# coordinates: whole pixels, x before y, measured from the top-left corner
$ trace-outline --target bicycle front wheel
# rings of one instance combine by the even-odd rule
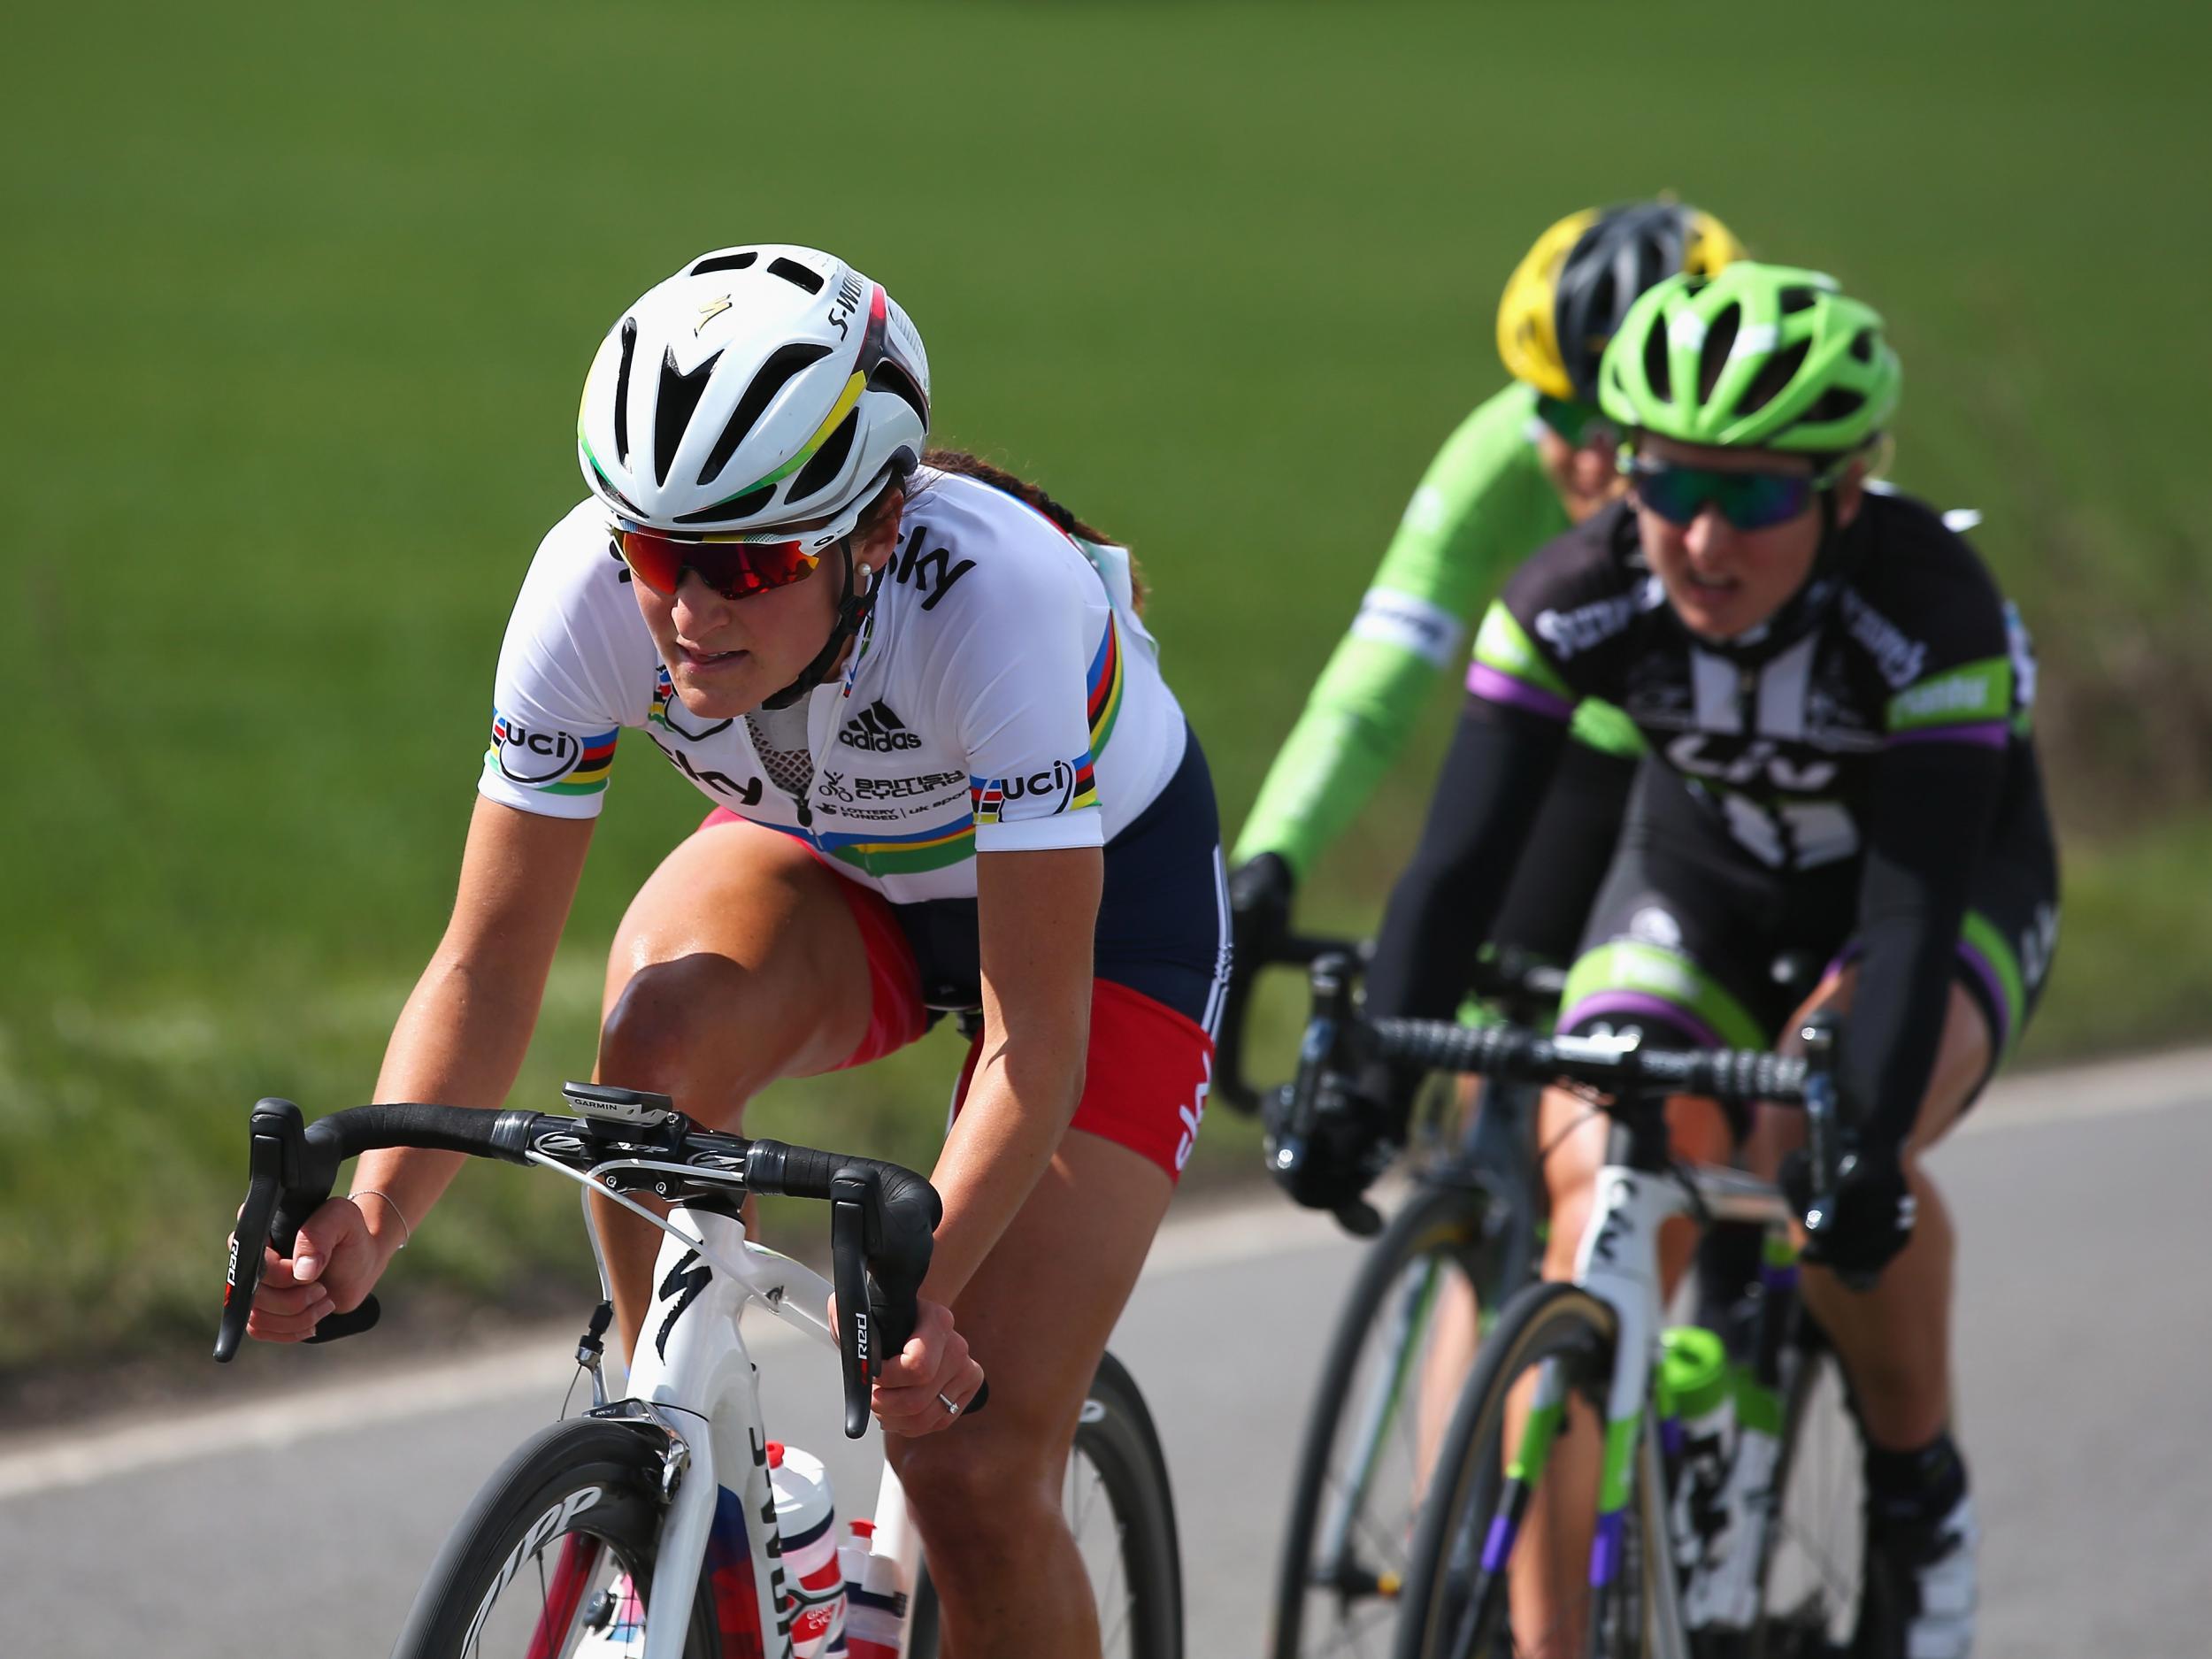
[[[1281,1659],[1378,1652],[1397,1612],[1415,1517],[1449,1409],[1473,1361],[1477,1297],[1489,1291],[1494,1250],[1485,1241],[1485,1198],[1464,1187],[1421,1188],[1368,1249],[1339,1318],[1310,1407],[1279,1560],[1269,1655]]]
[[[1080,1413],[1064,1481],[1064,1510],[1094,1594],[1105,1659],[1182,1659],[1183,1601],[1178,1533],[1167,1470],[1155,1426],[1134,1379],[1111,1354],[1103,1355]],[[937,1597],[925,1563],[912,1605],[907,1659],[938,1659],[939,1629]]]
[[[1821,1659],[1845,1652],[1902,1653],[1905,1642],[1900,1611],[1884,1598],[1865,1594],[1863,1441],[1839,1363],[1824,1338],[1808,1318],[1799,1342],[1789,1351],[1783,1436],[1776,1477],[1774,1511],[1767,1537],[1760,1609],[1749,1646],[1750,1659]]]
[[[1598,1483],[1605,1403],[1616,1359],[1617,1320],[1609,1306],[1572,1285],[1542,1283],[1525,1288],[1500,1313],[1455,1413],[1417,1529],[1394,1653],[1397,1659],[1502,1659],[1529,1655],[1639,1655],[1646,1652],[1652,1574],[1663,1570],[1665,1541],[1646,1539],[1632,1458],[1625,1504],[1607,1519],[1599,1542]]]
[[[435,1561],[394,1650],[395,1659],[619,1659],[643,1654],[663,1500],[661,1445],[652,1435],[633,1425],[575,1417],[553,1424],[518,1448],[472,1502]],[[686,1659],[715,1659],[720,1651],[710,1594],[699,1594],[689,1609]]]

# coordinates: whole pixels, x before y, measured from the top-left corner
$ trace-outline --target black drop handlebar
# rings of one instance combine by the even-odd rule
[[[580,1171],[629,1159],[646,1164],[608,1171],[600,1180],[618,1191],[645,1188],[664,1198],[732,1207],[747,1193],[826,1200],[832,1205],[833,1281],[837,1292],[846,1433],[856,1439],[865,1431],[872,1381],[912,1333],[942,1203],[926,1178],[894,1163],[698,1129],[659,1095],[572,1084],[567,1092],[583,1117],[409,1103],[363,1105],[306,1123],[292,1102],[265,1098],[254,1107],[250,1125],[250,1186],[232,1236],[224,1306],[213,1357],[227,1363],[240,1346],[269,1247],[289,1258],[301,1225],[327,1199],[342,1163],[368,1149],[409,1146],[528,1164],[534,1154]],[[378,1321],[378,1302],[371,1295],[354,1310],[324,1318],[308,1340],[320,1343],[367,1330]],[[966,1409],[982,1407],[980,1392]]]
[[[1612,1098],[1608,1109],[1624,1118],[1675,1094],[1700,1095],[1730,1104],[1769,1103],[1801,1106],[1807,1113],[1809,1171],[1814,1199],[1804,1217],[1808,1237],[1817,1240],[1832,1225],[1842,1136],[1835,1072],[1836,1024],[1832,1016],[1815,1014],[1804,1025],[1805,1054],[1787,1056],[1760,1050],[1676,1050],[1645,1047],[1634,1038],[1552,1036],[1511,1024],[1476,1027],[1448,1021],[1400,1018],[1367,1019],[1355,1004],[1355,960],[1342,954],[1321,956],[1311,965],[1312,1014],[1301,1050],[1299,1074],[1282,1103],[1271,1152],[1278,1161],[1304,1156],[1320,1114],[1357,1109],[1344,1094],[1345,1084],[1373,1064],[1546,1083],[1568,1080],[1601,1090]],[[1846,1282],[1863,1289],[1872,1278],[1846,1273]]]
[[[1292,966],[1310,972],[1317,964],[1335,957],[1363,968],[1371,946],[1348,940],[1290,933],[1268,942],[1254,963],[1239,963],[1233,992],[1225,1001],[1217,1041],[1212,1093],[1236,1110],[1248,1114],[1258,1109],[1262,1091],[1250,1082],[1244,1070],[1245,1023],[1252,985],[1261,970]],[[1565,982],[1565,970],[1509,947],[1476,962],[1467,994],[1495,1004],[1509,1020],[1534,1024],[1556,1005]]]

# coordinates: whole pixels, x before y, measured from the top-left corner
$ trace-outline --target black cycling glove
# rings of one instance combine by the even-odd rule
[[[1348,1229],[1365,1236],[1379,1228],[1379,1216],[1363,1200],[1365,1190],[1394,1159],[1399,1148],[1391,1126],[1398,1118],[1386,1102],[1373,1100],[1347,1087],[1341,1078],[1323,1078],[1310,1116],[1303,1125],[1289,1121],[1294,1093],[1286,1087],[1266,1101],[1265,1156],[1270,1173],[1298,1204],[1333,1212]]]
[[[1845,1151],[1839,1163],[1836,1189],[1828,1212],[1816,1217],[1807,1213],[1820,1196],[1811,1191],[1810,1164],[1803,1150],[1789,1154],[1779,1171],[1779,1182],[1791,1204],[1808,1222],[1805,1262],[1832,1269],[1865,1288],[1909,1243],[1915,1220],[1916,1203],[1895,1148],[1856,1145]]]
[[[1287,932],[1295,878],[1287,862],[1271,851],[1246,861],[1229,875],[1228,885],[1233,944],[1232,987],[1243,987]]]

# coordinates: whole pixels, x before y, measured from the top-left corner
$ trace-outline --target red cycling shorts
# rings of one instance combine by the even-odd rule
[[[1214,1042],[1205,1025],[1149,995],[1105,976],[1094,979],[1085,1085],[1070,1125],[1131,1148],[1179,1179],[1202,1118],[1210,1077]],[[927,1031],[934,1015],[922,1002],[920,966],[891,903],[877,892],[839,874],[833,864],[808,849],[833,875],[859,931],[865,952],[870,989],[869,1022],[858,1043],[839,1069],[868,1064],[915,1041]],[[953,1099],[956,1116],[964,1098],[981,1047],[980,1035],[972,1043]],[[750,822],[718,807],[700,827]]]

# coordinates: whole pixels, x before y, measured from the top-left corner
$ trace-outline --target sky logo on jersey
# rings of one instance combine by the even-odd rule
[[[595,794],[606,788],[618,727],[593,736],[580,736],[559,729],[526,726],[495,708],[486,764],[510,782],[553,793],[573,795]]]
[[[1055,761],[1048,769],[997,779],[970,778],[972,809],[975,824],[983,825],[1050,816],[1098,804],[1092,757],[1088,751],[1071,761]]]

